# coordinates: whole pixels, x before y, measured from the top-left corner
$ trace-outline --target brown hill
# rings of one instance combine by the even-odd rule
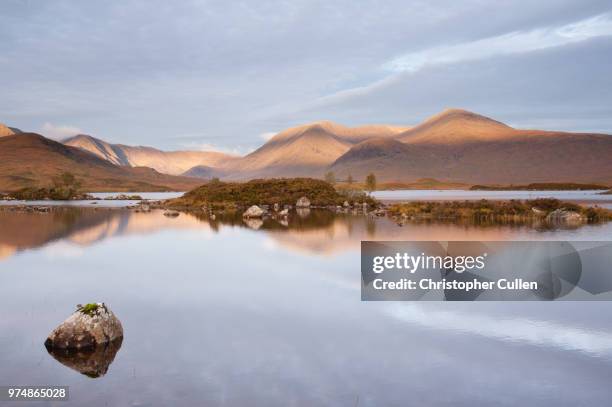
[[[183,176],[199,178],[206,179],[211,179],[215,177],[219,176],[219,171],[214,168],[208,166],[200,165],[192,168],[182,174]]]
[[[41,187],[50,185],[53,177],[65,172],[71,172],[82,182],[83,188],[88,191],[144,191],[187,190],[201,184],[201,180],[184,177],[178,177],[162,174],[152,169],[141,167],[137,168],[121,167],[115,165],[90,153],[77,148],[65,145],[33,133],[24,133],[17,135],[8,136],[0,138],[0,190],[8,191],[26,187]]]
[[[150,167],[162,173],[174,175],[180,175],[194,167],[201,165],[211,167],[216,167],[236,159],[237,157],[215,151],[174,151],[168,152],[145,146],[129,146],[121,144],[112,144],[88,135],[78,135],[62,141],[67,145],[79,148],[90,152],[116,165],[134,167]]]
[[[361,141],[374,137],[390,138],[406,130],[406,128],[380,125],[370,125],[352,128],[336,124],[328,121],[324,121],[291,128],[277,134],[257,150],[242,158],[225,165],[224,169],[230,174],[228,178],[239,179],[243,178],[288,177],[304,176],[321,177],[327,167],[348,150],[353,145]]]
[[[435,178],[439,180],[469,183],[501,184],[541,182],[586,182],[612,184],[612,135],[553,132],[534,130],[517,130],[491,119],[462,110],[449,110],[428,120],[422,124],[401,134],[397,139],[403,141],[402,146],[395,142],[366,141],[353,147],[331,165],[330,169],[341,178],[350,173],[356,179],[364,178],[369,172],[374,172],[379,180],[410,182],[422,178]]]

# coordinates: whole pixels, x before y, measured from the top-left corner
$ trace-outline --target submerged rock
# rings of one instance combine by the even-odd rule
[[[104,303],[92,303],[84,306],[78,305],[76,311],[61,324],[52,331],[45,342],[46,349],[71,349],[76,350],[89,349],[91,350],[97,347],[106,345],[110,342],[123,338],[123,329],[121,324],[112,311],[109,310]]]
[[[296,203],[296,208],[308,208],[311,206],[311,202],[310,201],[307,197],[303,196],[304,197],[299,198]]]
[[[242,214],[243,218],[261,218],[265,211],[256,205],[254,205],[250,207]]]

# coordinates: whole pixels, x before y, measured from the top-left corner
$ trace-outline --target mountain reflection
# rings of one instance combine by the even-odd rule
[[[55,241],[63,240],[79,245],[88,246],[112,237],[143,234],[152,234],[166,229],[181,230],[207,230],[214,234],[224,228],[241,228],[265,234],[279,246],[291,251],[327,255],[349,250],[359,250],[361,240],[495,240],[537,238],[532,232],[545,231],[537,225],[489,224],[415,222],[399,227],[389,218],[378,218],[348,213],[335,213],[324,210],[312,210],[307,213],[293,213],[287,218],[271,218],[244,220],[239,214],[218,214],[212,219],[202,213],[182,213],[176,218],[165,217],[160,209],[145,213],[122,209],[67,207],[56,207],[45,213],[12,209],[0,209],[0,261],[22,250],[38,248]]]

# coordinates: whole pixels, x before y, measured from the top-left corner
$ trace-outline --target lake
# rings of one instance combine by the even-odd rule
[[[612,223],[561,229],[505,225],[460,225],[449,223],[412,223],[399,227],[389,219],[316,211],[300,216],[293,214],[285,225],[273,220],[244,223],[241,219],[219,216],[214,220],[182,213],[178,218],[167,218],[159,210],[148,213],[90,206],[53,209],[50,213],[0,211],[0,384],[70,385],[70,401],[55,404],[40,402],[34,405],[101,406],[183,406],[206,405],[239,406],[440,406],[515,405],[544,406],[608,405],[612,394],[609,379],[612,375],[612,304],[604,302],[512,303],[409,303],[360,301],[360,240],[612,240]],[[104,301],[121,319],[126,337],[104,376],[93,379],[56,361],[42,345],[48,333],[71,313],[77,303]]]
[[[479,200],[483,199],[492,200],[529,200],[541,198],[553,198],[565,201],[583,203],[596,204],[603,207],[612,208],[612,194],[601,194],[606,191],[596,190],[572,191],[498,191],[444,190],[385,190],[387,191],[373,191],[372,196],[379,200],[392,202],[395,201],[447,201],[456,200],[460,201],[469,200]]]

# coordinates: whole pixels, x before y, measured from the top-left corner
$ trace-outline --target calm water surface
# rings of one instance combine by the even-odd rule
[[[57,405],[82,406],[184,406],[207,405],[236,406],[477,406],[481,405],[530,406],[604,406],[612,400],[612,303],[361,303],[359,246],[361,240],[611,240],[612,224],[553,230],[541,227],[490,225],[410,224],[400,228],[389,220],[315,212],[303,218],[293,215],[286,225],[270,220],[246,224],[238,219],[206,220],[182,213],[178,218],[166,218],[160,212],[138,213],[122,209],[62,208],[46,214],[0,211],[0,384],[31,385],[70,385],[71,400]],[[92,379],[54,360],[42,345],[49,332],[72,312],[76,303],[105,301],[122,321],[125,333],[123,344],[103,377]]]
[[[570,191],[482,191],[460,190],[391,190],[387,191],[377,191],[372,194],[377,199],[388,201],[413,201],[472,200],[488,199],[491,200],[507,200],[514,199],[521,200],[543,198],[555,198],[561,200],[575,202],[587,202],[600,204],[604,203],[608,204],[612,203],[612,195],[608,194],[602,194],[602,190]]]
[[[97,199],[91,200],[79,200],[57,201],[46,200],[30,201],[10,201],[0,200],[0,206],[30,205],[47,206],[64,206],[87,207],[93,205],[100,207],[125,207],[138,204],[141,200],[107,200],[104,198],[115,197],[121,194],[130,195],[138,195],[145,200],[159,200],[170,199],[182,196],[185,192],[131,192],[127,193],[123,192],[105,192],[101,193],[89,193]]]

